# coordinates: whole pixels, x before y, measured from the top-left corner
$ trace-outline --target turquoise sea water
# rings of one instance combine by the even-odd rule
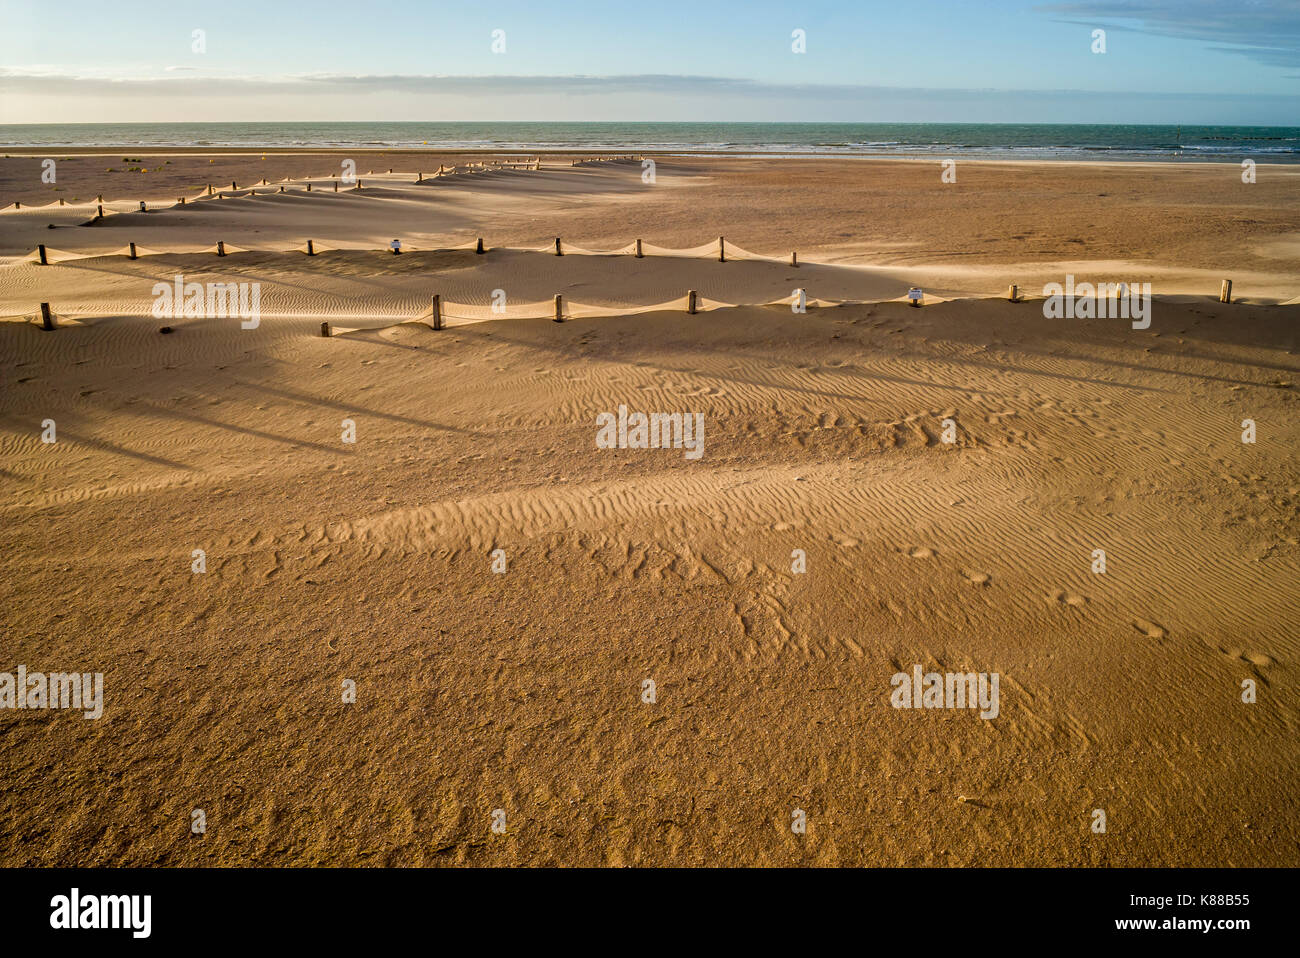
[[[1246,158],[1274,162],[1300,162],[1300,127],[1236,127],[1032,124],[780,123],[737,123],[315,122],[305,123],[0,124],[0,147],[160,146],[384,148],[570,150],[680,151],[746,154],[921,155],[945,154],[1033,158],[1236,160]]]

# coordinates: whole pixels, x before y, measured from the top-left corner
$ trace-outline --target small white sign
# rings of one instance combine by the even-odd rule
[[[908,290],[908,300],[918,301],[923,299],[923,293],[921,289],[914,287]]]

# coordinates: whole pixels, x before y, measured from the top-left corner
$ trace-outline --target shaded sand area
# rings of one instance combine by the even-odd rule
[[[1289,242],[1295,192],[1244,228],[1253,254],[1199,233],[1174,256],[1137,255],[1113,237],[1088,256],[1003,260],[929,244],[911,259],[862,248],[794,268],[779,258],[809,234],[745,235],[743,225],[785,218],[774,185],[756,186],[748,206],[699,222],[736,185],[739,167],[661,163],[658,191],[640,193],[639,164],[451,178],[418,200],[400,183],[387,195],[262,195],[48,230],[50,248],[86,255],[42,267],[21,262],[39,231],[0,213],[0,414],[0,668],[104,673],[104,716],[0,709],[0,860],[5,864],[470,864],[1299,865],[1300,470],[1296,460],[1296,271],[1263,252]],[[1152,322],[1044,318],[1041,303],[982,298],[1077,262],[1079,277],[1153,283]],[[262,282],[262,320],[150,317],[151,285],[180,273],[197,282]],[[705,452],[596,448],[596,415],[619,409],[703,414]],[[891,708],[891,675],[923,670],[999,674],[999,711]],[[519,305],[562,295],[612,314],[426,325],[429,295],[485,310],[498,287]],[[662,248],[690,248],[722,233],[768,259],[540,253],[557,233],[591,249],[619,249],[639,235]],[[313,257],[286,250],[311,236],[338,248],[347,229],[374,242],[404,236],[411,253],[336,248]],[[842,304],[795,314],[778,303],[795,285]],[[818,214],[826,232],[859,228],[849,196]],[[61,326],[47,333],[25,318],[38,301],[52,302]],[[724,306],[689,316],[676,300],[688,288]],[[1232,275],[1248,302],[1217,303],[1218,275]],[[918,281],[928,290],[922,310],[894,301]],[[219,238],[250,251],[219,258],[203,250]],[[157,252],[133,261],[114,252],[130,240]],[[1157,192],[1183,170],[1115,172],[1155,177]],[[498,236],[483,257],[455,245]],[[192,810],[205,810],[207,834],[190,834]],[[807,812],[807,834],[791,832],[793,810]],[[41,443],[43,420],[56,421],[57,443]],[[322,319],[355,330],[321,338]],[[491,832],[493,810],[506,811],[506,834]],[[1242,443],[1242,420],[1256,422],[1257,442]],[[1023,212],[1051,224],[1046,202]]]

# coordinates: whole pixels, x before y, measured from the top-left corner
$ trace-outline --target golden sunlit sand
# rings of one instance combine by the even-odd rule
[[[1300,865],[1300,791],[1296,669],[1300,656],[1300,472],[1296,458],[1298,168],[1277,167],[1247,190],[1231,165],[967,163],[949,188],[934,163],[659,158],[653,185],[637,160],[429,176],[440,160],[377,154],[360,190],[333,191],[334,156],[176,154],[134,191],[91,186],[67,204],[24,186],[35,156],[2,161],[0,187],[22,204],[0,212],[0,608],[6,668],[104,673],[104,717],[1,711],[0,861],[7,865],[521,864]],[[914,670],[999,674],[999,711],[891,708],[891,677]],[[1152,285],[1150,320],[1045,318],[1042,288],[1066,280]],[[703,451],[597,447],[597,417],[620,410],[703,415]],[[155,284],[259,283],[259,319],[155,314]],[[492,834],[493,810],[507,812],[509,836]],[[195,808],[206,811],[206,835],[189,834]],[[447,328],[431,328],[435,293]]]

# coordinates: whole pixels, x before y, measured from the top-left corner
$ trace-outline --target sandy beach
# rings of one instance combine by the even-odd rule
[[[58,186],[39,182],[43,153],[0,158],[0,671],[103,673],[103,716],[0,709],[0,865],[1300,865],[1300,466],[1295,455],[1300,297],[1300,166],[1262,165],[1249,185],[1236,164],[960,162],[950,183],[937,161],[660,156],[604,162],[546,152],[538,169],[469,166],[521,157],[401,151],[58,153]],[[597,418],[621,410],[702,417],[700,456],[684,448],[601,448]],[[1045,316],[1046,283],[1149,284],[1149,319]],[[997,709],[896,707],[894,676],[920,673],[998,675]],[[257,284],[257,316],[160,313],[158,287],[179,285]],[[334,189],[347,158],[362,184]]]

